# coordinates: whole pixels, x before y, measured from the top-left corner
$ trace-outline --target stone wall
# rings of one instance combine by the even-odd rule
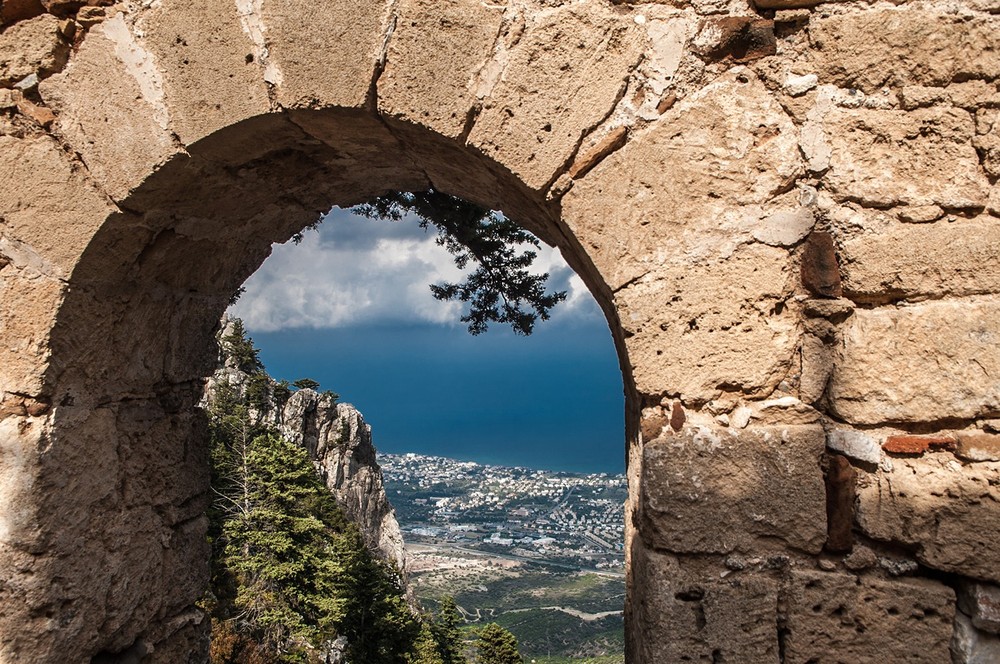
[[[171,0],[4,0],[0,6],[0,510],[0,662],[204,661],[204,623],[194,604],[205,581],[204,511],[207,485],[203,415],[195,407],[214,356],[212,334],[229,297],[270,251],[334,204],[350,205],[387,189],[434,188],[500,209],[561,250],[603,307],[619,351],[626,392],[629,472],[627,625],[630,662],[996,661],[1000,656],[1000,351],[1000,7],[995,0],[834,1],[746,0]]]

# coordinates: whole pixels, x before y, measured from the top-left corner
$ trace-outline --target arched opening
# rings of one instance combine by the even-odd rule
[[[537,321],[530,336],[517,335],[508,324],[492,322],[485,333],[473,336],[459,319],[468,306],[434,299],[429,284],[463,281],[477,266],[458,271],[452,254],[435,242],[438,233],[421,228],[413,217],[394,222],[366,218],[334,209],[317,229],[273,250],[230,312],[240,318],[270,376],[306,390],[292,395],[273,384],[264,402],[281,431],[310,450],[328,485],[363,526],[372,549],[407,567],[410,589],[430,625],[451,596],[456,601],[463,639],[475,644],[474,633],[494,621],[513,632],[525,657],[600,655],[610,663],[623,657],[624,552],[623,506],[627,496],[622,449],[623,389],[606,321],[582,282],[550,247],[517,246],[538,253],[530,270],[549,275],[545,292],[567,292],[567,299],[552,307],[549,321]],[[252,631],[238,611],[216,603],[213,625],[236,625],[241,635]],[[225,385],[247,385],[247,378],[229,364],[216,376]],[[395,517],[383,511],[382,475]],[[358,434],[353,422],[362,417],[372,435]],[[336,407],[319,396],[328,389],[339,395]],[[381,639],[376,626],[364,641]],[[363,640],[348,634],[349,645]],[[219,543],[212,555],[224,557]]]
[[[37,481],[47,489],[38,531],[61,534],[47,543],[46,555],[61,565],[93,570],[92,574],[70,580],[56,593],[63,605],[52,609],[66,624],[57,632],[43,630],[49,649],[71,642],[84,652],[122,652],[141,643],[170,642],[181,651],[195,648],[201,633],[196,612],[188,611],[205,583],[207,551],[204,542],[206,492],[205,421],[195,407],[215,358],[213,334],[232,294],[266,258],[273,242],[284,242],[334,205],[349,206],[388,190],[421,190],[431,187],[494,209],[502,209],[545,242],[557,246],[605,312],[625,371],[627,441],[634,441],[637,421],[634,390],[610,293],[574,237],[559,220],[558,204],[541,199],[498,164],[427,130],[399,122],[385,122],[363,112],[324,109],[259,116],[228,127],[189,147],[188,154],[171,160],[139,186],[97,232],[76,267],[51,335],[52,358],[42,395],[54,405],[49,450]]]

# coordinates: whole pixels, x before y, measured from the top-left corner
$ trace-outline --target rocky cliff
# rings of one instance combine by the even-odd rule
[[[372,442],[371,428],[353,405],[336,402],[336,395],[311,389],[299,389],[283,400],[280,396],[282,389],[276,381],[264,374],[268,407],[255,414],[277,429],[283,437],[305,447],[328,488],[335,496],[349,518],[358,524],[370,549],[385,560],[392,562],[406,575],[405,551],[400,529],[384,489],[382,472],[376,460],[376,450]],[[240,369],[236,360],[226,352],[225,344],[220,344],[220,367],[209,380],[206,390],[206,401],[210,402],[221,384],[226,384],[245,394],[252,381],[251,375]],[[223,338],[233,332],[233,318],[223,322]]]

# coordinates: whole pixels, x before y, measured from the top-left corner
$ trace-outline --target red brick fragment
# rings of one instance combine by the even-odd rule
[[[956,440],[950,437],[942,436],[897,435],[888,437],[882,446],[886,452],[894,454],[921,455],[930,450],[941,450],[952,451],[956,450]]]
[[[835,245],[831,233],[814,230],[809,236],[805,244],[801,266],[801,275],[802,283],[810,293],[823,297],[832,298],[842,297],[843,293],[839,265],[837,261]]]
[[[680,402],[677,401],[673,402],[670,425],[675,431],[680,431],[686,420],[686,416]]]

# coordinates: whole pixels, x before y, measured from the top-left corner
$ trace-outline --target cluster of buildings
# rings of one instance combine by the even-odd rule
[[[407,541],[452,545],[588,569],[620,569],[623,565],[624,507],[627,494],[625,476],[604,473],[580,474],[488,465],[409,453],[401,455],[379,455],[387,493],[396,510],[400,525]]]

